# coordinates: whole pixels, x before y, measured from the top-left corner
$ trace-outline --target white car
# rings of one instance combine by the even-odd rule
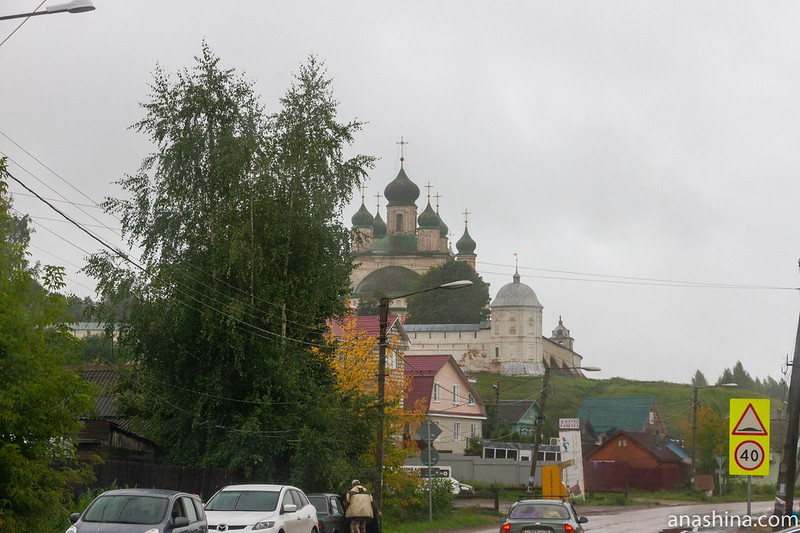
[[[296,533],[318,533],[316,510],[301,489],[286,485],[252,484],[226,486],[211,497],[205,505],[205,510],[209,531],[242,532],[254,531]]]

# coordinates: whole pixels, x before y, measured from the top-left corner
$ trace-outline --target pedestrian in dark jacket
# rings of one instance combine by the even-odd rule
[[[366,488],[362,486],[359,480],[355,479],[351,482],[351,489],[346,495],[347,506],[346,517],[350,519],[350,529],[351,533],[366,533],[366,523],[373,518],[373,500],[372,496]]]

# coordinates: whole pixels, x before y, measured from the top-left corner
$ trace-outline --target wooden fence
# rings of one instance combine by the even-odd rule
[[[87,489],[107,488],[114,485],[118,488],[134,487],[143,488],[154,488],[179,490],[198,495],[205,501],[223,486],[239,483],[247,482],[243,474],[237,471],[219,468],[188,467],[135,462],[115,461],[105,461],[94,466],[96,481],[88,485],[76,487],[74,491],[76,495]]]

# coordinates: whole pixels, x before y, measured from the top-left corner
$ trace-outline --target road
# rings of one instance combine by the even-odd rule
[[[677,532],[683,530],[678,526],[701,526],[714,523],[714,527],[700,527],[697,531],[724,533],[744,532],[749,530],[738,528],[747,512],[747,502],[723,504],[696,504],[647,506],[647,508],[635,507],[628,509],[621,507],[606,508],[598,507],[587,508],[585,514],[589,520],[584,526],[587,532],[642,533],[659,533],[663,531]],[[771,512],[772,502],[753,502],[751,506],[751,515],[756,518]],[[498,533],[499,527],[473,529],[470,533]],[[752,527],[751,532],[771,531],[771,528]],[[688,531],[692,531],[694,527],[684,527]],[[582,512],[579,506],[577,511]]]

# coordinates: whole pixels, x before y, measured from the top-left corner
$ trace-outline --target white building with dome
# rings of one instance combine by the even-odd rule
[[[543,376],[546,367],[576,376],[583,374],[575,368],[582,366],[582,356],[573,350],[574,341],[561,319],[549,338],[542,336],[542,306],[533,290],[522,281],[517,271],[513,276],[512,281],[501,288],[491,303],[491,321],[478,324],[405,324],[410,343],[405,353],[411,355],[428,355],[451,354],[465,372],[484,372],[513,376]]]

